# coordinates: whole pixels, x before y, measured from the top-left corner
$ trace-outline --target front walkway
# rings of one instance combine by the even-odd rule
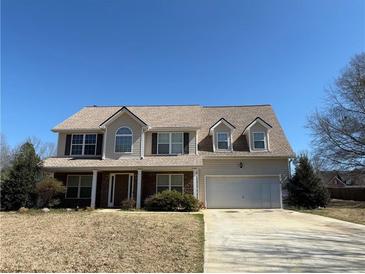
[[[365,268],[365,226],[314,215],[282,210],[212,210],[204,210],[204,217],[206,225],[205,238],[205,272],[363,272]]]

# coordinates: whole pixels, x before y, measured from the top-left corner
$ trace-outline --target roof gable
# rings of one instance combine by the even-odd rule
[[[209,128],[209,134],[211,135],[215,128],[221,124],[223,124],[227,126],[230,130],[234,130],[235,128],[235,126],[230,123],[225,119],[223,118],[221,118]]]
[[[99,125],[100,127],[104,128],[109,124],[111,123],[116,119],[125,113],[127,114],[136,121],[143,126],[147,126],[147,124],[132,112],[126,107],[124,106],[121,108],[116,112],[104,121]]]
[[[267,129],[271,129],[272,127],[272,126],[261,118],[260,117],[256,117],[252,122],[247,125],[243,131],[243,134],[247,131],[254,125],[257,123],[261,123],[260,124]]]
[[[339,175],[336,175],[332,177],[327,183],[327,185],[339,185],[346,186],[346,184]]]

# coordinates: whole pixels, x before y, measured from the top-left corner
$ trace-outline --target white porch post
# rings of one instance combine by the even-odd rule
[[[137,177],[137,193],[136,193],[137,195],[136,208],[141,208],[141,184],[142,170],[138,170]]]
[[[199,178],[198,169],[193,169],[193,196],[198,199],[199,197],[199,189],[198,191],[199,183]]]
[[[96,194],[97,177],[97,170],[93,170],[92,185],[91,198],[91,202],[90,206],[91,208],[95,208]]]

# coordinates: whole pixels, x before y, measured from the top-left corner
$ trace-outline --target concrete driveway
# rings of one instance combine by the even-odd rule
[[[365,272],[365,226],[350,223],[324,217],[284,210],[216,210],[211,209],[203,211],[206,226],[205,237],[205,272]]]

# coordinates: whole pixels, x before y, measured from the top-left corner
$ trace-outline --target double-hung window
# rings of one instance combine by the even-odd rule
[[[84,151],[84,155],[95,155],[96,151],[96,134],[86,134],[85,137]]]
[[[158,133],[157,140],[157,154],[169,154],[170,152],[170,134],[168,133]]]
[[[217,135],[217,149],[220,150],[228,150],[229,148],[229,134],[226,132],[218,132]]]
[[[253,133],[254,149],[266,149],[266,137],[264,132],[255,132]]]
[[[179,132],[178,133],[172,132],[174,133],[158,133],[157,140],[157,154],[183,154],[183,133]]]
[[[95,155],[96,153],[96,140],[97,142],[96,134],[74,134],[72,135],[71,146],[71,155]]]
[[[92,175],[69,175],[67,179],[66,190],[66,198],[83,199],[87,199],[91,197],[92,181]]]
[[[183,174],[157,174],[156,181],[156,192],[161,192],[165,190],[174,190],[178,192],[183,193],[183,183],[184,177],[183,179]]]
[[[182,154],[183,152],[183,133],[171,133],[171,147],[170,154]]]

